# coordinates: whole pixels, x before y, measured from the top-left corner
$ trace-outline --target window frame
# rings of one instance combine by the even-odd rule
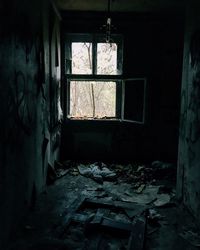
[[[67,97],[66,104],[66,111],[67,111],[66,115],[65,115],[67,119],[74,120],[110,120],[108,121],[115,120],[120,120],[121,118],[121,107],[122,109],[121,102],[122,85],[122,81],[121,79],[109,78],[110,79],[104,78],[98,78],[100,79],[92,78],[82,78],[72,77],[65,80],[67,81],[66,86],[66,99]],[[70,82],[73,81],[90,81],[105,82],[109,81],[116,82],[116,115],[115,117],[99,118],[94,118],[92,119],[88,117],[80,118],[75,118],[70,116]]]
[[[133,78],[123,79],[122,84],[122,93],[121,106],[122,104],[121,113],[121,120],[125,122],[128,122],[140,124],[145,124],[146,120],[146,107],[147,89],[147,78],[145,77],[142,77],[138,78]],[[126,83],[130,81],[143,81],[144,85],[143,98],[142,117],[142,119],[143,120],[139,121],[135,119],[125,119],[124,117],[125,111],[124,113],[125,107],[125,101],[126,97],[125,88]]]
[[[118,48],[117,49],[117,74],[107,75],[109,74],[97,74],[97,44],[102,42],[107,43],[104,41],[105,35],[101,34],[76,33],[68,33],[64,35],[64,39],[66,42],[64,43],[65,53],[64,51],[65,57],[64,56],[65,61],[64,62],[65,66],[64,71],[65,69],[65,74],[70,77],[70,76],[77,77],[87,77],[87,76],[104,78],[110,76],[114,77],[121,76],[122,76],[123,66],[123,36],[120,34],[112,34],[113,42],[117,44]],[[72,70],[71,65],[72,58],[71,43],[74,43],[72,42],[77,42],[92,43],[92,74],[71,74]]]
[[[65,33],[63,43],[64,52],[63,61],[64,83],[63,91],[64,91],[63,97],[64,99],[64,109],[63,114],[65,120],[80,121],[116,121],[132,123],[142,125],[144,125],[146,121],[146,114],[147,82],[147,78],[143,76],[139,77],[124,78],[122,73],[123,69],[123,36],[117,34],[112,36],[114,37],[113,42],[117,43],[119,49],[117,56],[117,68],[119,68],[119,74],[113,75],[107,75],[97,74],[97,43],[102,42],[102,38],[106,35],[100,34],[78,33]],[[86,117],[78,118],[70,117],[70,81],[112,81],[116,82],[116,118],[92,118]],[[144,80],[143,107],[142,121],[138,121],[134,119],[125,119],[124,116],[125,92],[125,86],[126,82],[135,80]],[[96,44],[96,46],[93,46],[92,53],[92,66],[93,64],[92,74],[70,74],[71,67],[66,66],[71,65],[71,42],[92,42],[93,45]]]

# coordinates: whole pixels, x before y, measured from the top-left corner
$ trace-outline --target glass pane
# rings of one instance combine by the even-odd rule
[[[89,43],[76,42],[72,43],[72,74],[92,74],[92,43]]]
[[[116,117],[116,82],[104,82],[84,81],[70,81],[70,116],[77,118],[97,118]]]
[[[115,43],[98,43],[97,46],[97,74],[114,75],[118,74],[117,73],[117,44]]]

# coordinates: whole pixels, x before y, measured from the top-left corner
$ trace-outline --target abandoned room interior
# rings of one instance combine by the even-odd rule
[[[172,250],[177,249],[191,250],[200,248],[200,72],[200,0],[73,0],[1,0],[0,5],[0,172],[0,250],[65,250],[69,249],[108,250]]]

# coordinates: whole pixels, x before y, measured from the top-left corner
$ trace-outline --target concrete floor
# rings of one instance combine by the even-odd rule
[[[75,172],[71,171],[66,175],[58,179],[51,185],[47,186],[46,190],[38,197],[35,207],[28,214],[24,216],[24,219],[17,232],[13,235],[9,250],[42,250],[81,249],[109,249],[118,250],[127,249],[127,238],[123,236],[120,240],[120,234],[116,237],[104,234],[104,243],[99,244],[98,247],[91,243],[90,235],[85,233],[85,227],[80,224],[70,224],[68,228],[65,225],[65,223],[70,205],[76,200],[86,196],[90,198],[96,196],[97,200],[103,197],[109,200],[118,200],[114,190],[118,188],[118,193],[120,197],[120,187],[127,184],[122,182],[118,183],[113,181],[100,184],[90,178],[85,177]],[[185,208],[178,204],[174,198],[174,202],[168,204],[162,207],[155,207],[152,203],[147,206],[148,210],[155,211],[158,217],[151,220],[147,218],[147,228],[145,236],[145,245],[144,249],[151,250],[173,250],[177,249],[186,250],[198,249],[194,245],[199,245],[198,237],[195,237],[198,230],[192,217]],[[184,234],[185,232],[185,236],[180,236]],[[93,231],[91,234],[95,234]],[[187,237],[188,239],[183,239]]]

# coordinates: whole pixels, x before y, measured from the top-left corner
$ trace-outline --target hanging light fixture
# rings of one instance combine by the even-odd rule
[[[113,28],[111,16],[111,1],[113,0],[108,0],[106,20],[106,24],[104,25],[103,26],[104,30],[105,28],[105,39],[106,43],[110,43],[110,44],[112,43],[111,34],[111,29]]]
[[[108,9],[107,13],[106,28],[106,42],[109,43],[111,42],[111,19],[110,10],[111,4],[111,0],[108,0]]]

